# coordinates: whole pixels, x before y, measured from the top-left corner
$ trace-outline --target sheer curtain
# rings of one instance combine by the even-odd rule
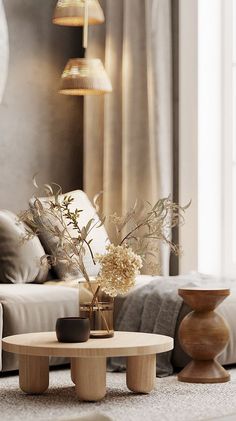
[[[2,101],[7,77],[8,65],[9,52],[8,35],[8,31],[6,18],[5,14],[4,7],[2,0],[0,0],[0,104]]]
[[[129,209],[137,197],[154,203],[158,198],[172,194],[173,173],[173,62],[172,33],[173,29],[171,0],[102,0],[101,4],[104,10],[106,18],[105,25],[89,28],[89,45],[87,57],[101,57],[112,82],[114,92],[103,97],[85,97],[85,110],[84,175],[84,188],[90,198],[103,189],[103,214],[116,213],[121,214]],[[165,251],[162,255],[163,273],[167,274],[169,267],[169,256]]]

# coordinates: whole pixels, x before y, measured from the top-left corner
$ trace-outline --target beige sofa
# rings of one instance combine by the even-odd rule
[[[23,333],[42,331],[54,331],[57,317],[73,316],[78,313],[78,289],[73,281],[73,288],[54,284],[55,285],[15,284],[0,284],[0,332],[1,338],[6,336]],[[228,284],[231,290],[231,295],[219,306],[217,310],[226,320],[230,328],[230,340],[227,346],[218,359],[224,365],[236,363],[236,329],[235,325],[236,311],[236,289],[235,280]],[[185,366],[189,359],[182,349],[178,340],[178,330],[180,322],[183,318],[190,310],[184,303],[180,310],[174,335],[175,345],[172,355],[172,362],[174,367],[181,368]],[[1,351],[1,340],[0,343],[0,371],[4,372],[18,369],[18,364],[17,357],[12,354]],[[154,279],[148,276],[138,276],[135,288],[139,288],[145,285]],[[115,301],[115,319],[122,309],[122,306],[127,297],[118,297]],[[49,364],[54,365],[65,364],[68,360],[60,358],[52,358]],[[158,283],[158,276],[156,280]]]
[[[46,331],[51,331],[55,330],[56,321],[58,317],[64,317],[78,315],[78,290],[74,288],[46,285],[24,284],[0,284],[0,332],[1,338],[7,336],[23,333]],[[17,358],[14,354],[6,353],[0,349],[0,371],[9,371],[18,369],[18,362]],[[50,363],[53,364],[61,364],[67,361],[61,358],[53,358]]]

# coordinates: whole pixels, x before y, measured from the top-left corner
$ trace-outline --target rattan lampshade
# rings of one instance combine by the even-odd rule
[[[112,91],[112,86],[109,78],[100,59],[75,58],[69,60],[63,72],[61,79],[61,85],[59,93],[67,95],[101,95]]]
[[[54,15],[52,20],[54,24],[66,26],[84,26],[84,14],[85,0],[58,0],[54,13]],[[88,24],[99,24],[103,23],[105,19],[103,11],[98,1],[99,0],[88,0]]]

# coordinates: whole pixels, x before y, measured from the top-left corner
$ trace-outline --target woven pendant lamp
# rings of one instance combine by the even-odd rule
[[[54,13],[53,19],[52,20],[54,24],[65,26],[84,26],[84,16],[85,0],[58,0]],[[99,0],[88,0],[88,24],[102,24],[105,20],[103,11],[98,1]]]
[[[101,95],[112,91],[112,86],[104,67],[100,59],[74,58],[69,60],[61,76],[61,85],[59,91],[59,93],[67,95]],[[64,0],[64,2],[83,4],[83,8],[82,12],[83,16],[83,46],[86,50],[88,43],[88,31],[90,11],[89,6],[93,4],[98,4],[100,6],[97,0]]]
[[[112,86],[107,74],[102,63],[100,59],[75,58],[69,60],[65,68],[61,78],[61,86],[59,90],[59,93],[67,95],[101,95],[112,91]]]

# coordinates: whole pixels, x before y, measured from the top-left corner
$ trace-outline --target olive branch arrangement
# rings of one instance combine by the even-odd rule
[[[165,244],[177,255],[181,253],[179,245],[173,243],[171,239],[171,229],[184,223],[184,214],[190,203],[185,206],[181,206],[173,202],[170,197],[159,199],[153,206],[148,202],[142,202],[137,200],[133,207],[123,216],[118,216],[116,213],[107,217],[95,218],[90,219],[86,224],[81,226],[80,216],[84,209],[76,209],[72,211],[70,207],[74,199],[69,195],[62,195],[62,190],[59,185],[53,183],[43,185],[43,192],[47,199],[40,199],[36,194],[30,208],[19,215],[21,221],[30,227],[27,231],[24,240],[30,239],[34,234],[40,236],[42,231],[55,238],[56,246],[54,252],[44,256],[50,267],[60,262],[70,269],[75,268],[86,281],[93,295],[91,306],[91,312],[94,304],[98,305],[97,295],[100,289],[107,294],[114,298],[117,294],[125,294],[134,286],[135,280],[145,262],[153,269],[154,274],[158,273],[159,267],[156,262],[160,244]],[[116,229],[116,240],[112,243],[108,243],[105,254],[94,255],[92,233],[106,223]],[[94,294],[91,285],[91,281],[84,262],[85,252],[90,254],[93,263],[101,265],[96,279],[98,287]],[[95,210],[99,213],[99,194],[94,199]],[[35,179],[34,186],[39,189]]]

